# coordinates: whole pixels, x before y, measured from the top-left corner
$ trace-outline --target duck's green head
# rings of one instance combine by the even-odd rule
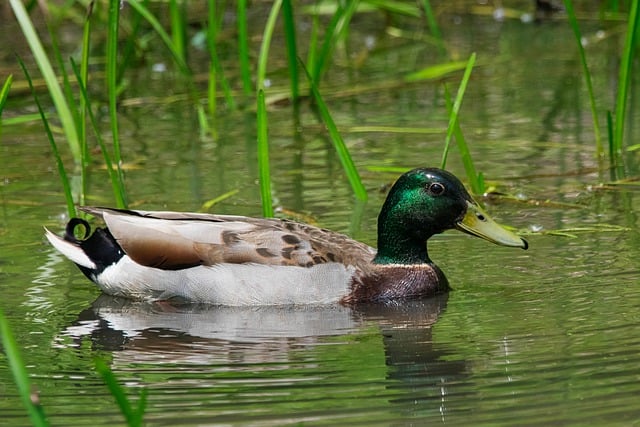
[[[497,244],[527,249],[528,243],[523,239],[499,225],[488,216],[472,198],[458,179],[450,173],[436,168],[418,168],[403,174],[392,187],[382,208],[378,221],[378,251],[374,262],[384,264],[394,263],[401,264],[416,264],[430,262],[427,251],[426,242],[432,235],[454,228]]]

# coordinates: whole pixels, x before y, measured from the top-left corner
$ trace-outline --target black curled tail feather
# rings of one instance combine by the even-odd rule
[[[89,237],[91,230],[90,226],[86,220],[79,218],[72,218],[67,224],[65,230],[64,239],[72,243],[80,245],[81,243]],[[84,229],[84,236],[79,239],[75,237],[75,230],[78,225],[82,225]]]
[[[92,235],[90,226],[86,220],[79,218],[73,218],[68,223],[65,230],[64,239],[80,247],[85,254],[94,262],[96,268],[89,268],[78,265],[81,270],[90,280],[94,280],[98,276],[108,267],[118,262],[125,254],[124,252],[107,228],[96,228]],[[81,225],[84,229],[84,234],[82,238],[76,238],[75,229]]]

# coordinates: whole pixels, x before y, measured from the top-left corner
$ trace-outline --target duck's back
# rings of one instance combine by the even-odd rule
[[[340,234],[308,225],[285,220],[189,213],[132,211],[98,208],[82,208],[89,213],[103,218],[108,227],[95,231],[91,237],[81,240],[75,239],[71,222],[64,240],[48,233],[48,238],[57,248],[80,266],[88,277],[107,293],[134,298],[168,299],[177,298],[189,301],[233,305],[326,303],[339,301],[350,292],[354,276],[368,269],[375,252],[373,248]],[[112,246],[107,254],[104,250],[107,246]],[[82,255],[91,261],[83,261]]]

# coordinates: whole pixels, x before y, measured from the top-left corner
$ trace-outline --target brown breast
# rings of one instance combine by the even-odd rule
[[[350,294],[342,299],[342,304],[354,304],[364,302],[389,302],[394,300],[427,298],[448,291],[449,285],[444,273],[434,264],[407,265],[395,264],[375,265],[372,271],[359,274],[353,277]]]

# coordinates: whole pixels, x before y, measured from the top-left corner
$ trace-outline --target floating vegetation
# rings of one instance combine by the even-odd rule
[[[578,238],[578,235],[588,233],[600,233],[623,232],[627,232],[631,230],[630,228],[611,224],[593,224],[595,225],[580,227],[570,227],[562,229],[546,230],[518,230],[518,233],[522,235],[547,235],[571,238]]]

